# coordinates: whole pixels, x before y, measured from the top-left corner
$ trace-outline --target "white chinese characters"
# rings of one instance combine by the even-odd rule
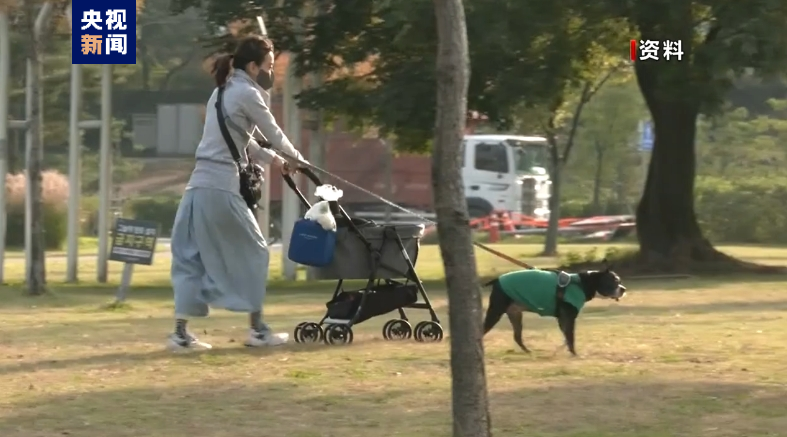
[[[105,40],[105,53],[108,54],[115,53],[119,53],[123,55],[127,55],[127,36],[124,34],[109,34]]]
[[[97,30],[102,30],[101,23],[102,23],[101,16],[100,12],[91,9],[83,13],[83,17],[80,21],[85,25],[81,26],[81,30],[85,30],[91,27],[95,28]]]
[[[670,60],[674,57],[676,60],[681,61],[683,54],[681,41],[665,41],[663,55],[665,60]]]
[[[121,9],[115,9],[106,11],[107,17],[106,22],[107,30],[127,30],[126,19],[126,11]]]
[[[110,9],[103,11],[90,9],[83,12],[81,29],[83,33],[81,37],[82,46],[81,50],[83,54],[106,55],[110,55],[114,53],[124,55],[128,54],[128,36],[126,32],[128,28],[127,17],[127,11],[123,9]],[[102,18],[102,11],[104,15]]]
[[[656,61],[660,60],[673,61],[681,61],[683,54],[681,40],[674,41],[642,40],[640,40],[639,43],[637,61]]]
[[[106,30],[127,30],[126,17],[126,11],[121,9],[112,9],[106,11]],[[102,27],[103,24],[100,12],[91,9],[83,13],[81,30],[86,30],[91,27],[97,30],[104,30]]]
[[[639,61],[652,60],[658,60],[659,50],[659,41],[641,40],[639,47]]]

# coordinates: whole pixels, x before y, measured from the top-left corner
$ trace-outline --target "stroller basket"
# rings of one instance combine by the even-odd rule
[[[404,278],[408,273],[409,267],[395,239],[394,232],[398,235],[411,261],[415,265],[420,245],[420,239],[424,231],[423,225],[407,225],[385,226],[368,223],[357,227],[358,230],[369,243],[372,249],[380,253],[379,265],[375,273],[375,278],[382,279]],[[326,280],[331,279],[369,279],[373,272],[373,258],[360,236],[348,227],[338,227],[333,262],[328,266],[314,269],[316,279]]]
[[[366,299],[355,323],[357,324],[367,320],[415,303],[418,298],[418,290],[416,285],[407,285],[396,282],[380,285],[366,292]],[[364,291],[359,290],[355,291],[343,291],[326,304],[328,317],[332,319],[352,320],[358,310]]]

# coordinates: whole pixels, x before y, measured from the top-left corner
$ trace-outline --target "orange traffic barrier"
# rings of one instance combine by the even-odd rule
[[[498,226],[495,224],[491,224],[488,229],[489,235],[489,243],[495,243],[499,242],[500,238],[500,234]]]
[[[497,243],[500,239],[498,215],[494,212],[490,214],[488,223],[489,241],[491,243]]]
[[[505,232],[515,232],[516,229],[514,224],[508,212],[503,212],[501,215],[501,226]]]

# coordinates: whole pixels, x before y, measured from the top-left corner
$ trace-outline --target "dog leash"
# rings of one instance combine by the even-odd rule
[[[301,160],[296,157],[291,156],[278,149],[273,147],[271,143],[265,141],[265,147],[272,149],[288,161],[295,163],[299,166],[305,167],[318,172],[332,179],[362,192],[393,208],[410,215],[428,224],[437,226],[436,222],[391,201],[369,190],[359,186],[347,180],[313,164],[310,162]],[[473,245],[513,264],[526,269],[533,269],[536,268],[528,264],[489,247],[479,242],[473,241]],[[252,135],[259,133],[264,139],[264,136],[257,126],[255,126]]]

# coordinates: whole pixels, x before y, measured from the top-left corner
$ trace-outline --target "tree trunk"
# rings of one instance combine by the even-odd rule
[[[696,83],[710,79],[707,59],[701,58],[688,62],[634,63],[637,81],[653,120],[655,139],[644,190],[636,212],[637,233],[640,246],[639,262],[651,271],[680,271],[706,269],[694,262],[712,262],[707,267],[717,263],[726,273],[734,264],[741,266],[745,265],[715,250],[703,236],[694,210],[694,194],[696,170],[696,124],[700,109],[701,97],[698,93]],[[657,40],[666,35],[678,40],[689,40],[693,37],[695,17],[691,2],[676,3],[669,26],[655,27],[653,21],[640,17],[637,23],[643,40]],[[689,43],[683,56],[692,58],[695,46]],[[719,28],[712,29],[706,37],[706,41],[715,39]]]
[[[558,252],[559,221],[560,217],[560,204],[561,188],[562,170],[563,164],[559,158],[553,164],[550,170],[551,188],[549,202],[549,215],[548,226],[542,256],[556,256]]]
[[[45,254],[45,246],[43,222],[42,183],[43,137],[43,109],[41,105],[43,69],[42,55],[44,51],[43,42],[46,32],[42,31],[40,35],[35,33],[35,24],[37,14],[35,6],[27,4],[25,12],[31,38],[29,58],[32,72],[31,79],[31,87],[32,93],[30,113],[28,122],[31,135],[31,145],[27,162],[27,182],[31,189],[31,230],[32,237],[30,251],[31,267],[28,271],[27,282],[29,295],[40,295],[46,293]],[[51,7],[45,9],[51,13]],[[49,17],[44,17],[44,21],[48,21]]]
[[[141,65],[141,83],[143,91],[150,91],[151,87],[151,76],[152,72],[150,50],[147,43],[147,40],[142,37],[137,40],[139,56]]]
[[[438,234],[448,290],[451,352],[453,437],[489,437],[491,432],[484,360],[482,317],[482,305],[471,233],[461,174],[461,160],[459,152],[464,133],[467,110],[467,92],[469,80],[469,57],[464,8],[461,0],[434,0],[438,33],[437,76],[436,136],[432,157],[433,193],[438,225]]]
[[[637,227],[641,253],[646,259],[658,262],[686,255],[694,259],[693,248],[699,245],[706,245],[697,221],[694,208],[694,190],[696,159],[694,147],[695,127],[698,110],[681,102],[672,103],[660,102],[651,110],[654,123],[655,141],[642,198],[637,209]]]
[[[604,151],[598,142],[595,146],[596,156],[597,161],[594,178],[593,195],[592,202],[594,214],[601,214],[600,193],[603,173]]]

